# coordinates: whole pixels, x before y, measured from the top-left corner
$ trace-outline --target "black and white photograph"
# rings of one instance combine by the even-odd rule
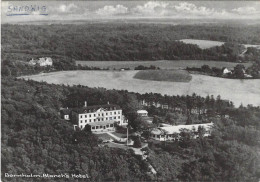
[[[260,182],[260,1],[131,1],[125,0],[109,1],[10,1],[2,0],[1,5],[1,182],[63,182],[67,181],[112,182],[157,182],[161,181],[174,182]]]

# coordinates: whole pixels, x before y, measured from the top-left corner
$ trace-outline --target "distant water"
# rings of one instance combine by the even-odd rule
[[[226,99],[230,100],[234,102],[235,106],[239,106],[242,102],[244,106],[245,105],[252,104],[255,106],[260,106],[260,79],[248,80],[243,80],[227,79],[208,76],[202,75],[192,75],[192,79],[189,83],[179,82],[175,82],[153,81],[134,79],[133,77],[137,71],[65,71],[61,72],[56,72],[37,75],[27,76],[22,77],[28,79],[32,79],[38,81],[46,81],[47,83],[77,85],[79,84],[84,85],[91,87],[103,87],[108,89],[112,89],[125,90],[142,93],[151,92],[172,95],[190,95],[193,93],[195,93],[202,96],[213,95],[215,96],[220,95],[222,99]]]

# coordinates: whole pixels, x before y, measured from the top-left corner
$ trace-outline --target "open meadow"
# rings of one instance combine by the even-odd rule
[[[217,46],[220,46],[224,44],[226,42],[216,41],[206,40],[190,39],[183,39],[179,40],[187,44],[194,44],[198,45],[201,49],[205,49]]]

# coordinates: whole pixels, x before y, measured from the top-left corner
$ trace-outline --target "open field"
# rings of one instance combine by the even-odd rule
[[[144,80],[162,81],[179,82],[189,82],[192,78],[192,77],[187,71],[181,70],[141,70],[135,74],[134,78]]]
[[[101,133],[103,134],[95,134],[95,135],[104,141],[110,140],[113,139],[111,136],[106,133]]]
[[[79,64],[91,67],[108,68],[113,69],[128,68],[133,69],[138,66],[140,65],[147,66],[153,65],[162,69],[182,69],[187,67],[200,67],[205,64],[210,66],[211,67],[215,67],[220,68],[225,67],[230,68],[234,68],[238,63],[227,62],[219,61],[213,61],[193,60],[178,60],[180,61],[174,60],[171,61],[167,60],[161,60],[159,61],[76,61],[76,64]],[[248,67],[252,65],[252,63],[242,63],[247,67]]]
[[[224,44],[226,42],[216,41],[207,40],[191,39],[183,39],[179,40],[181,41],[188,44],[194,44],[198,45],[201,49],[205,49],[217,46],[220,46]],[[250,47],[254,47],[258,49],[260,49],[260,45],[244,44],[243,44],[246,48]]]
[[[192,75],[192,80],[189,82],[175,82],[153,81],[134,79],[134,75],[139,71],[62,71],[60,72],[55,72],[43,74],[27,76],[21,78],[36,80],[34,81],[45,81],[49,83],[59,84],[78,85],[78,84],[85,85],[91,87],[103,87],[109,89],[120,89],[141,93],[149,93],[149,92],[165,94],[170,95],[190,95],[195,93],[202,96],[212,95],[216,97],[220,95],[222,99],[226,99],[230,100],[234,102],[235,106],[239,106],[242,102],[243,105],[252,104],[256,106],[260,106],[260,99],[259,95],[260,85],[260,79],[244,80],[230,79],[220,78],[203,75]]]

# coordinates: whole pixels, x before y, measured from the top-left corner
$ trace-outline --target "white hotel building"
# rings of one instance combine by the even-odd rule
[[[72,119],[75,123],[74,127],[77,126],[81,129],[83,129],[86,125],[90,125],[91,127],[91,131],[96,132],[114,131],[115,129],[114,123],[115,125],[115,123],[121,126],[125,126],[129,123],[128,122],[122,113],[122,109],[119,106],[111,104],[103,105],[88,106],[87,107],[85,103],[85,107],[82,108],[72,109],[71,116]]]

